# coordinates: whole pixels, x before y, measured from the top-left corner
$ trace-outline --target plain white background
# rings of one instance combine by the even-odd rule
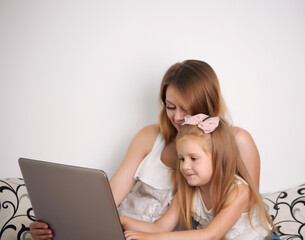
[[[305,2],[301,0],[239,0],[207,1],[155,0],[151,1],[135,0],[92,1],[68,0],[20,1],[0,0],[0,177],[22,177],[17,162],[19,156],[94,168],[104,169],[110,178],[123,159],[131,139],[143,126],[157,122],[160,108],[158,98],[160,82],[167,68],[176,62],[188,59],[199,59],[208,62],[216,72],[234,124],[244,128],[251,133],[258,147],[261,158],[261,192],[268,192],[288,188],[305,182],[305,149],[304,145],[305,123],[304,95],[305,85]]]

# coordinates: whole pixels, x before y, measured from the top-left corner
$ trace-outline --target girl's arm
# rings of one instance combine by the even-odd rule
[[[210,239],[208,238],[203,238],[199,236],[199,239],[198,236],[198,231],[201,231],[199,230],[191,230],[187,231],[178,231],[174,232],[154,233],[139,232],[131,231],[127,231],[125,232],[125,236],[126,240],[183,240]]]
[[[123,216],[120,217],[122,226],[124,230],[129,230],[147,232],[152,233],[167,232],[171,231],[178,225],[179,221],[180,209],[179,211],[178,197],[174,196],[170,206],[167,210],[156,222],[152,223],[139,220],[133,219],[129,217]]]
[[[173,232],[151,233],[128,231],[125,232],[125,236],[127,240],[166,240],[209,240],[220,239],[230,230],[240,217],[242,213],[247,211],[249,206],[249,196],[248,187],[245,185],[241,184],[232,189],[227,201],[226,200],[227,207],[223,208],[205,229],[184,231]]]
[[[249,205],[250,198],[249,193],[249,189],[247,185],[243,184],[238,184],[231,190],[227,200],[226,201],[223,208],[219,212],[210,223],[206,229],[203,229],[203,233],[208,233],[208,236],[212,236],[212,239],[219,239],[223,237],[234,225],[238,220],[243,213],[248,211],[250,206]]]
[[[234,126],[233,130],[235,134],[235,137],[238,148],[242,159],[253,182],[255,186],[259,189],[260,173],[260,158],[258,150],[254,141],[250,134],[245,130]]]
[[[138,167],[147,154],[151,151],[155,141],[158,134],[158,129],[156,125],[152,125],[145,127],[139,131],[133,139],[130,144],[126,155],[120,166],[116,172],[112,177],[110,181],[110,185],[112,190],[113,196],[117,206],[121,203],[121,202],[131,190],[135,184],[134,175]]]

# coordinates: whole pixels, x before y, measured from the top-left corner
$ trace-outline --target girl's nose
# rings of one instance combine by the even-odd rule
[[[182,162],[181,163],[181,168],[184,170],[189,170],[191,167],[189,161],[185,160]]]

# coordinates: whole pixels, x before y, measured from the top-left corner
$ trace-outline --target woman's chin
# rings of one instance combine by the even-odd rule
[[[181,130],[183,126],[175,124],[176,125],[174,125],[177,131],[180,131]]]

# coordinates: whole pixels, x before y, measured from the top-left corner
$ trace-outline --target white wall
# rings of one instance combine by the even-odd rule
[[[103,169],[111,176],[118,167],[126,152],[129,142],[137,131],[145,125],[155,123],[160,109],[158,100],[159,84],[166,69],[175,62],[190,58],[204,60],[214,68],[219,77],[223,93],[235,124],[248,130],[256,141],[261,157],[261,191],[266,192],[281,189],[305,182],[305,149],[304,145],[305,124],[305,84],[305,2],[301,0],[265,0],[205,1],[157,0],[149,1],[137,0],[91,1],[69,0],[22,1],[0,0],[0,178],[21,176],[17,162],[20,156],[49,161]]]

